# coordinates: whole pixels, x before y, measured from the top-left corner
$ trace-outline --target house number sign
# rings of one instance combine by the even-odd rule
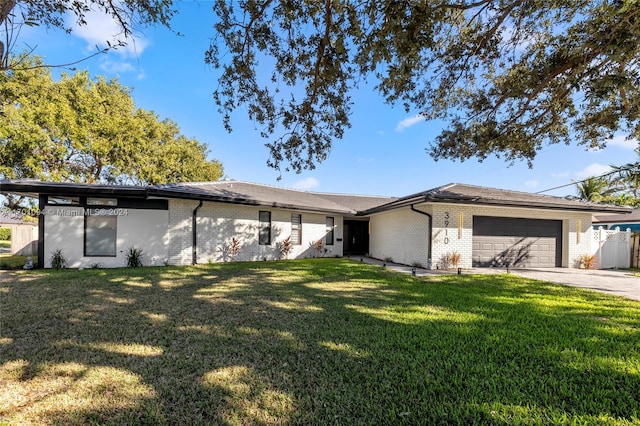
[[[449,212],[445,212],[444,215],[445,235],[444,240],[444,244],[448,244],[449,243],[448,230],[450,216]]]

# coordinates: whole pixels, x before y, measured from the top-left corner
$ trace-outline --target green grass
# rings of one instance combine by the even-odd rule
[[[23,267],[27,261],[27,256],[20,256],[12,255],[8,253],[0,253],[0,270],[8,270],[23,269]],[[37,264],[37,256],[31,256],[34,264]]]
[[[334,424],[346,425],[369,424],[640,424],[640,303],[628,300],[508,275],[458,275],[416,278],[344,259],[316,259],[300,261],[239,263],[181,268],[166,267],[112,270],[0,272],[0,422],[11,424]]]
[[[0,248],[10,248],[11,246],[11,241],[1,240],[0,241]]]

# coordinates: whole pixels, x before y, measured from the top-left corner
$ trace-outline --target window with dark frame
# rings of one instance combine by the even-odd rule
[[[58,196],[53,196],[49,195],[51,196],[47,196],[47,204],[52,205],[69,205],[76,206],[80,205],[80,198],[78,197]]]
[[[84,242],[84,256],[107,257],[114,257],[118,254],[116,252],[117,232],[117,216],[105,214],[105,209],[90,209],[86,211],[85,217]]]
[[[292,213],[291,218],[291,243],[294,245],[302,245],[302,231],[301,214]]]
[[[325,245],[333,245],[334,243],[334,217],[326,217],[326,230],[325,241]]]
[[[267,211],[259,211],[259,245],[271,245],[271,212]]]

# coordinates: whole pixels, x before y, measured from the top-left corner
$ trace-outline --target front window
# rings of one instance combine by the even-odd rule
[[[302,245],[302,232],[301,214],[295,214],[295,213],[291,215],[291,243],[295,245]]]
[[[259,245],[271,245],[271,212],[265,211],[259,211]]]
[[[96,198],[91,197],[87,198],[87,205],[104,206],[117,206],[117,199],[113,198]]]
[[[104,209],[88,209],[85,218],[85,229],[84,252],[85,256],[116,257],[117,220],[117,216],[113,215],[106,215]]]
[[[325,245],[333,245],[334,243],[334,218],[332,217],[327,217],[326,220],[326,230],[325,241]]]
[[[54,205],[74,205],[76,206],[80,204],[80,202],[79,197],[56,196],[48,196],[47,199],[47,204]]]

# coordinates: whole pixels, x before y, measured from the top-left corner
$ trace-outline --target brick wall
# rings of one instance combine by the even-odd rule
[[[562,220],[563,227],[562,248],[562,267],[575,267],[579,256],[591,252],[591,214],[578,212],[548,211],[537,209],[464,205],[456,204],[421,204],[415,208],[431,214],[433,218],[432,253],[431,265],[434,269],[441,264],[444,255],[455,252],[461,255],[460,267],[468,268],[472,267],[473,215],[505,217]],[[410,265],[417,263],[427,266],[430,262],[427,257],[428,217],[412,211],[408,207],[371,216],[370,255],[380,259],[390,258],[397,262]]]
[[[235,260],[240,261],[271,260],[281,258],[279,243],[291,235],[291,213],[298,213],[302,215],[302,241],[300,245],[294,245],[288,259],[326,256],[324,257],[342,256],[343,252],[342,242],[336,240],[342,238],[343,220],[341,216],[331,215],[335,220],[333,245],[324,245],[320,252],[310,247],[310,243],[319,240],[324,241],[326,234],[326,215],[270,208],[211,202],[205,202],[197,214],[197,263],[230,261],[232,256],[229,250],[233,237],[240,242],[240,249]],[[192,213],[198,202],[179,200],[171,200],[169,205],[170,215],[169,235],[170,245],[170,263],[178,265],[192,264]],[[271,245],[262,245],[258,244],[259,221],[259,211],[271,211]]]
[[[410,265],[421,265],[425,267],[428,265],[428,239],[429,217],[412,211],[407,207],[374,215],[370,219],[370,255],[375,258],[382,259],[390,259],[395,262]]]

